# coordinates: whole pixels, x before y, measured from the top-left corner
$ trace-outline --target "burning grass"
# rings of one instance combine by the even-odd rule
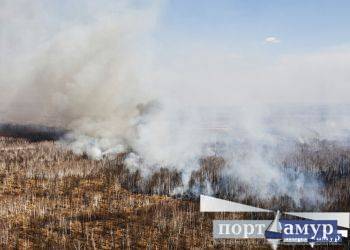
[[[180,199],[169,196],[175,188],[183,185],[180,173],[166,169],[161,169],[145,180],[138,171],[132,173],[122,164],[126,155],[120,154],[114,159],[91,160],[84,156],[78,156],[50,141],[32,142],[22,139],[0,137],[0,243],[3,248],[38,249],[135,249],[202,249],[206,248],[257,249],[270,249],[264,242],[252,240],[212,240],[212,220],[222,218],[228,219],[243,218],[233,214],[200,214],[198,201],[191,192],[183,193]],[[300,150],[286,158],[284,167],[293,167],[300,171],[305,171],[316,176],[324,181],[323,191],[328,202],[316,209],[331,211],[350,211],[350,175],[350,151],[344,148],[318,141],[316,145],[301,145]],[[235,181],[223,185],[225,176],[219,174],[224,164],[223,159],[213,157],[202,160],[200,169],[192,173],[191,179],[189,184],[190,188],[204,188],[209,182],[215,195],[225,198],[235,198],[236,192],[244,191],[244,186]],[[243,202],[264,207],[278,206],[278,208],[298,208],[289,197],[274,197],[268,200],[262,200],[246,194]],[[327,249],[343,249],[340,247],[330,247]],[[250,218],[254,215],[243,215]]]

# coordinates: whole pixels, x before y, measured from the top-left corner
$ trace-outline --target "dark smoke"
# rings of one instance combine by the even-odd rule
[[[56,141],[62,139],[66,135],[68,131],[62,128],[51,127],[40,125],[27,125],[7,123],[2,123],[0,126],[0,136],[18,138],[22,138],[27,140],[31,142],[50,141]]]

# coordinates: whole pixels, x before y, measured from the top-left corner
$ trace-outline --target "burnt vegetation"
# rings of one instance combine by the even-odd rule
[[[224,175],[225,161],[219,157],[209,157],[201,160],[199,169],[192,173],[186,190],[179,171],[162,168],[145,178],[140,171],[131,171],[123,165],[126,154],[120,154],[113,158],[104,158],[100,160],[91,160],[84,156],[79,156],[51,141],[0,137],[0,244],[3,248],[38,249],[168,249],[271,249],[264,241],[250,240],[212,240],[212,219],[256,218],[262,216],[253,214],[199,213],[198,193],[210,191],[213,195],[262,207],[281,209],[332,211],[350,211],[350,148],[332,142],[317,140],[307,144],[299,144],[296,151],[282,159],[281,166],[287,174],[294,175],[300,173],[317,179],[323,184],[320,188],[325,201],[311,206],[301,200],[298,204],[286,195],[272,197],[264,199],[256,197],[254,193],[249,191],[249,187],[237,178]],[[326,249],[343,249],[343,246],[330,246]],[[286,246],[278,249],[296,249]],[[305,246],[297,249],[309,249]]]
[[[50,141],[60,140],[59,139],[65,136],[68,131],[62,128],[50,127],[41,125],[31,124],[27,124],[21,125],[23,124],[4,123],[0,123],[0,136],[7,137],[18,138],[22,138],[27,140],[31,142]]]

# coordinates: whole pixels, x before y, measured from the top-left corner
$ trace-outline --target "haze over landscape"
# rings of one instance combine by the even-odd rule
[[[178,197],[196,197],[203,193],[266,205],[279,198],[295,209],[345,209],[334,205],[329,194],[340,178],[348,178],[348,156],[350,133],[350,34],[347,30],[350,18],[346,10],[349,6],[349,2],[309,1],[262,2],[256,1],[182,1],[94,1],[2,0],[0,14],[0,136],[26,139],[41,141],[48,139],[55,141],[52,149],[46,144],[34,144],[40,152],[49,151],[53,159],[75,159],[80,170],[80,164],[92,164],[102,171],[100,164],[115,162],[125,173],[116,177],[122,184],[128,174],[141,179],[130,190],[142,193],[155,193]],[[169,186],[160,176],[159,183],[162,188],[153,188],[152,179],[163,171],[169,171]],[[35,167],[25,174],[34,177]],[[7,145],[17,145],[15,140]]]

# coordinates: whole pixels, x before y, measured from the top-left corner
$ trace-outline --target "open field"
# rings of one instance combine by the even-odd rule
[[[286,250],[312,249],[321,250],[350,250],[350,62],[350,1],[268,1],[226,0],[218,1],[130,0],[0,0],[0,249],[130,249],[181,250],[185,249]]]
[[[256,249],[269,249],[268,245],[262,242],[244,240],[213,241],[212,236],[212,220],[220,218],[230,219],[237,218],[238,215],[220,213],[212,214],[200,214],[198,199],[186,193],[181,199],[168,196],[175,187],[182,184],[178,173],[163,169],[147,180],[142,179],[138,172],[132,173],[124,167],[122,154],[115,159],[91,160],[84,156],[78,156],[50,141],[32,142],[18,138],[0,137],[0,243],[3,248],[36,249],[135,249],[203,249],[207,248]],[[324,194],[329,201],[317,209],[328,211],[350,211],[350,205],[350,166],[350,151],[321,143],[318,151],[313,151],[305,145],[301,149],[302,153],[285,160],[293,162],[298,166],[318,175],[325,181]],[[221,159],[203,159],[201,170],[193,173],[191,183],[203,183],[205,179],[210,181],[218,196],[225,197],[231,196],[220,191],[220,176],[218,172],[222,163]],[[267,206],[273,204],[287,208],[294,206],[286,197],[277,197],[269,201],[255,201],[254,205]],[[317,248],[315,249],[344,249],[340,247]],[[252,218],[253,215],[240,215],[246,218]],[[245,202],[253,204],[247,197]],[[299,247],[298,249],[308,249],[308,247]],[[283,247],[287,249],[296,249],[292,247]]]

